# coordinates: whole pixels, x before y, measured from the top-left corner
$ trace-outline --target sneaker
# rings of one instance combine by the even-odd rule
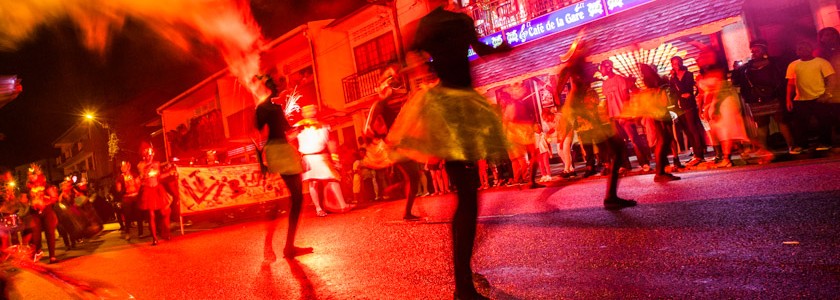
[[[668,173],[663,173],[665,174],[658,174],[654,176],[654,182],[666,182],[680,180],[681,178],[672,174]]]
[[[789,154],[793,155],[797,155],[802,153],[803,149],[800,147],[790,147],[789,150]]]
[[[819,145],[814,149],[817,151],[826,151],[831,149],[832,147],[825,145]]]
[[[643,172],[649,172],[651,169],[650,165],[648,164],[646,164],[641,167]]]
[[[694,167],[704,162],[704,159],[703,159],[695,157],[693,158],[687,162],[686,161],[685,167]]]
[[[632,207],[637,205],[637,201],[631,200],[623,199],[616,197],[616,198],[604,200],[604,208],[608,210],[619,210],[628,207]]]

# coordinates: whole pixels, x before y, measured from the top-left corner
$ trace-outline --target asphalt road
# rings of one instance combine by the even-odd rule
[[[554,182],[551,187],[540,189],[501,188],[483,191],[474,269],[485,277],[479,291],[494,299],[626,299],[643,298],[836,299],[840,297],[840,158],[825,158],[681,173],[684,180],[661,184],[653,182],[653,175],[628,176],[620,181],[619,196],[639,200],[639,206],[614,213],[600,207],[606,183],[603,178]],[[451,299],[454,286],[451,268],[449,219],[454,208],[454,195],[419,198],[414,213],[428,217],[426,222],[407,223],[400,220],[405,201],[378,202],[345,214],[316,217],[311,206],[305,207],[297,244],[316,248],[313,254],[263,265],[263,242],[268,222],[260,220],[229,222],[221,226],[193,225],[187,234],[153,247],[145,240],[122,241],[116,231],[108,231],[77,250],[66,252],[59,241],[60,263],[46,267],[68,280],[47,279],[24,268],[5,267],[13,299],[64,299],[80,285],[87,284],[117,298],[131,296],[140,299]],[[281,249],[286,227],[284,218],[275,237],[275,249]]]

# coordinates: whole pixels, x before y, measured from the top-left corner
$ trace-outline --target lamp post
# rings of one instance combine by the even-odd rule
[[[108,138],[107,142],[108,154],[109,161],[111,164],[111,172],[115,172],[115,159],[120,150],[118,145],[119,141],[115,132],[112,131],[111,128],[107,122],[103,122],[97,119],[97,117],[92,112],[88,112],[84,114],[84,119],[89,122],[97,124],[107,131]],[[92,135],[89,126],[89,135],[93,140],[93,135]]]

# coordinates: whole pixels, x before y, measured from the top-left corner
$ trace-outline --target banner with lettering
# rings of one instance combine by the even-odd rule
[[[280,176],[273,176],[263,177],[260,172],[258,164],[208,166],[196,167],[177,167],[178,184],[181,201],[181,214],[185,215],[214,209],[227,208],[248,204],[254,204],[286,197],[290,194]]]
[[[497,48],[506,40],[512,46],[517,46],[540,38],[571,29],[596,20],[654,1],[655,0],[586,0],[562,8],[545,15],[540,16],[502,31],[485,36],[479,39],[483,43]],[[470,59],[474,59],[478,56],[470,48]]]

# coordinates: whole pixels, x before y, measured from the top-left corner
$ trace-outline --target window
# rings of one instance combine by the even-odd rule
[[[393,35],[391,32],[389,32],[362,44],[354,48],[354,50],[357,72],[361,73],[379,68],[388,63],[395,62],[397,59],[397,55]]]

